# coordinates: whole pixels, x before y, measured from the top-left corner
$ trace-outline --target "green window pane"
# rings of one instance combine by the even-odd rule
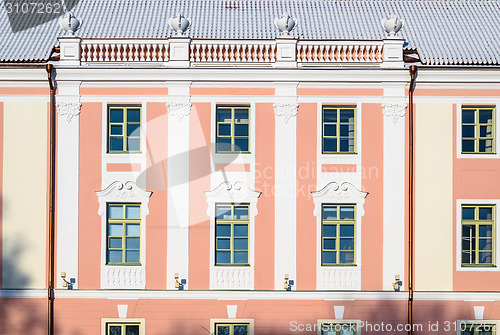
[[[130,151],[140,151],[140,139],[138,138],[128,138],[127,143],[129,152]]]
[[[219,219],[230,220],[231,218],[231,206],[217,206],[216,209],[216,218]]]
[[[234,335],[247,335],[248,333],[248,327],[245,325],[235,325],[234,328]]]
[[[327,122],[336,123],[337,121],[337,111],[335,110],[324,109],[323,112],[323,122]]]
[[[340,236],[343,237],[353,237],[354,235],[354,225],[341,225],[340,228]]]
[[[218,127],[219,127],[218,131],[218,135],[221,136],[231,136],[231,124],[219,124]]]
[[[475,150],[475,140],[462,140],[462,152],[474,152]]]
[[[492,237],[492,226],[490,225],[480,225],[479,228],[479,237]]]
[[[234,236],[239,236],[244,237],[248,236],[248,225],[246,224],[235,224],[234,227]]]
[[[127,135],[130,136],[140,136],[140,124],[128,124],[127,127]]]
[[[234,218],[240,220],[248,220],[248,207],[246,206],[236,206],[234,209]]]
[[[138,108],[128,108],[127,113],[127,122],[140,122],[140,109]]]
[[[219,264],[226,264],[231,263],[231,252],[229,251],[217,251],[216,254],[216,263]]]
[[[237,250],[248,250],[248,239],[246,238],[235,238],[234,241],[234,249]]]
[[[337,263],[337,258],[336,254],[338,254],[334,251],[323,251],[322,253],[323,257],[322,262],[325,263],[329,264],[333,264]]]
[[[473,125],[463,125],[462,128],[462,137],[467,138],[474,138],[475,136],[475,126]]]
[[[108,208],[108,218],[111,219],[119,219],[123,218],[123,206],[119,205],[109,205]]]
[[[323,249],[335,250],[336,248],[336,240],[334,239],[324,239],[323,242]]]
[[[120,250],[108,250],[108,262],[113,263],[119,263],[123,262],[122,253],[122,251]]]
[[[140,224],[127,224],[126,227],[126,235],[129,236],[140,236]]]
[[[493,119],[493,115],[492,110],[480,110],[479,113],[479,123],[492,123]]]
[[[326,237],[336,237],[336,233],[337,227],[336,225],[323,225],[323,236]]]
[[[234,142],[235,146],[234,151],[249,151],[249,149],[248,138],[235,138]]]
[[[230,249],[230,239],[217,238],[217,249]]]
[[[248,136],[249,134],[249,125],[247,124],[235,124],[235,136]]]
[[[354,250],[354,239],[352,238],[340,238],[340,249],[343,250]]]
[[[111,237],[109,240],[109,248],[122,248],[122,238],[116,237]]]
[[[121,137],[110,136],[110,148],[108,148],[112,151],[123,151],[123,138]]]
[[[123,225],[120,223],[111,223],[110,225],[109,223],[108,234],[111,236],[122,236],[123,234]]]
[[[354,262],[354,251],[340,251],[340,257],[339,262],[343,264],[353,264]]]
[[[234,263],[245,264],[249,263],[248,262],[248,252],[246,251],[235,251],[234,254]]]
[[[323,151],[328,152],[337,152],[337,139],[333,138],[324,138],[323,141]]]
[[[129,219],[140,219],[140,206],[135,206],[127,205],[126,208],[126,218]]]
[[[463,110],[462,113],[462,123],[475,123],[475,112],[473,111],[467,110]]]
[[[222,137],[218,137],[217,140],[217,151],[221,151],[225,152],[228,151],[232,151],[231,144],[231,138]]]
[[[335,220],[337,217],[337,207],[335,206],[323,206],[323,211],[322,216],[323,220]]]
[[[123,327],[119,326],[109,326],[109,335],[121,335],[121,328]]]
[[[216,236],[220,237],[222,236],[226,237],[230,237],[231,235],[231,227],[232,226],[228,225],[217,224],[216,229]]]
[[[462,219],[465,220],[474,220],[475,216],[475,208],[467,207],[462,207]]]
[[[111,109],[110,112],[110,120],[108,120],[112,123],[123,123],[123,109]]]
[[[131,262],[136,263],[140,262],[140,251],[136,250],[127,250],[126,253],[126,262]]]
[[[231,109],[227,108],[218,108],[217,111],[217,122],[231,122],[232,120],[231,113]]]
[[[340,207],[340,219],[343,220],[353,220],[354,218],[354,206],[348,206],[350,207],[345,206],[341,206],[343,207]]]
[[[127,237],[126,240],[126,248],[129,249],[140,249],[140,238],[138,237]]]
[[[217,326],[216,335],[230,335],[230,327],[228,326]]]
[[[111,125],[111,135],[123,135],[123,129],[122,125]]]

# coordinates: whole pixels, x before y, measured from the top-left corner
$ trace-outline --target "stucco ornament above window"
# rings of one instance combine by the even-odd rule
[[[176,14],[178,15],[172,18],[169,18],[168,22],[170,26],[177,34],[177,35],[181,35],[189,28],[191,24],[191,20],[187,18],[186,18],[181,14]]]
[[[314,212],[314,216],[321,216],[322,203],[353,203],[358,204],[361,211],[360,213],[362,217],[364,213],[363,205],[368,194],[369,193],[358,190],[355,186],[348,182],[336,183],[338,182],[329,182],[325,187],[320,190],[316,192],[312,192],[313,200],[315,205]]]
[[[298,104],[296,103],[275,103],[274,105],[275,115],[281,117],[283,121],[287,124],[291,117],[297,116],[298,112]]]
[[[61,28],[65,30],[69,36],[74,36],[74,33],[81,28],[82,22],[83,22],[81,18],[76,18],[70,11],[63,16],[59,18],[58,22]]]
[[[396,124],[399,118],[403,118],[406,114],[407,103],[385,103],[382,105],[384,117],[385,116],[392,119],[393,123]]]
[[[99,207],[98,214],[101,215],[105,214],[106,210],[106,204],[113,202],[119,202],[142,203],[142,209],[144,215],[148,215],[149,213],[148,205],[150,196],[151,196],[152,192],[148,192],[142,189],[135,183],[131,181],[127,181],[124,185],[121,181],[116,181],[111,184],[105,189],[101,191],[96,192],[98,197]]]
[[[290,33],[289,32],[293,30],[297,23],[297,19],[295,18],[292,19],[290,15],[287,13],[283,13],[280,19],[276,18],[274,20],[275,27],[279,29],[282,34],[282,35],[286,36]]]
[[[70,123],[73,118],[74,117],[79,115],[81,110],[81,105],[80,101],[79,96],[58,96],[57,99],[56,105],[58,116],[65,117],[67,122]]]
[[[174,101],[170,102],[167,102],[166,104],[168,111],[168,115],[169,115],[176,118],[179,123],[180,123],[185,116],[189,116],[190,115],[192,104],[188,101]]]
[[[205,192],[208,204],[207,215],[210,216],[214,216],[215,212],[215,203],[248,203],[251,205],[250,212],[252,216],[256,216],[258,213],[256,204],[261,193],[251,189],[245,184],[243,182],[239,181],[232,183],[228,181],[222,183],[213,190]]]
[[[388,19],[383,19],[381,20],[381,24],[382,26],[389,35],[389,37],[390,37],[394,38],[399,31],[400,30],[404,27],[405,22],[394,15],[393,15]]]

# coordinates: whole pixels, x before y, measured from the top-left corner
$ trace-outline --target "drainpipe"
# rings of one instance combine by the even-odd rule
[[[55,272],[54,261],[54,248],[55,224],[54,226],[55,199],[54,195],[55,189],[55,90],[54,83],[52,79],[53,70],[54,68],[52,64],[47,64],[46,68],[50,90],[49,119],[49,157],[50,161],[49,166],[49,182],[48,199],[49,241],[49,252],[48,259],[49,263],[48,286],[48,335],[54,335],[54,276]]]
[[[413,327],[413,295],[414,291],[413,287],[414,283],[413,279],[414,273],[414,194],[414,146],[413,142],[414,138],[414,112],[413,97],[415,86],[415,81],[417,73],[417,66],[413,65],[409,68],[410,77],[409,98],[409,252],[408,279],[409,277],[408,288],[409,292],[408,301],[408,324],[411,326],[407,334],[412,335]]]

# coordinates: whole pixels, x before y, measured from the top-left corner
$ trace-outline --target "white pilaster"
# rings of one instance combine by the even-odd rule
[[[276,117],[275,124],[275,242],[275,290],[283,290],[284,275],[288,274],[290,279],[296,280],[296,158],[296,116],[298,112],[298,107],[296,93],[297,83],[288,83],[284,84],[275,84],[276,94],[276,101],[274,108]],[[293,291],[297,287],[297,283],[292,287]]]
[[[57,280],[57,288],[62,288],[61,272],[66,272],[66,279],[75,278],[74,289],[78,288],[78,219],[79,211],[78,206],[79,184],[79,115],[81,106],[80,101],[80,82],[58,82],[59,93],[56,98],[56,106],[58,115],[57,140],[57,234],[56,276]]]
[[[383,105],[384,121],[383,173],[383,192],[384,196],[383,207],[383,290],[392,290],[392,284],[395,279],[395,275],[400,275],[404,284],[405,281],[405,192],[405,120],[406,106],[404,85],[397,86],[384,86],[384,97],[386,101]],[[403,290],[408,289],[403,286]]]
[[[167,223],[168,227],[167,238],[167,289],[175,289],[174,273],[179,273],[180,278],[187,280],[186,290],[189,286],[188,270],[189,234],[189,145],[189,134],[190,122],[189,117],[191,106],[189,93],[190,87],[190,82],[169,83],[169,93],[167,105],[168,113],[168,163],[167,184],[168,189],[167,198]]]

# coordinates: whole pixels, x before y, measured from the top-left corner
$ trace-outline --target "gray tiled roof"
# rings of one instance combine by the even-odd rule
[[[416,48],[425,64],[436,65],[471,64],[500,65],[500,1],[496,0],[182,0],[81,0],[72,12],[83,19],[82,29],[75,34],[84,38],[167,38],[173,33],[167,23],[168,18],[180,13],[192,20],[192,26],[186,34],[193,38],[238,39],[273,39],[279,35],[272,21],[286,11],[299,20],[291,35],[300,39],[348,39],[379,40],[387,36],[380,24],[380,20],[394,14],[407,22],[399,35],[408,41],[407,48]],[[0,61],[18,61],[47,59],[53,46],[58,44],[57,37],[63,35],[63,31],[54,20],[24,31],[13,33],[4,9],[0,9]]]

